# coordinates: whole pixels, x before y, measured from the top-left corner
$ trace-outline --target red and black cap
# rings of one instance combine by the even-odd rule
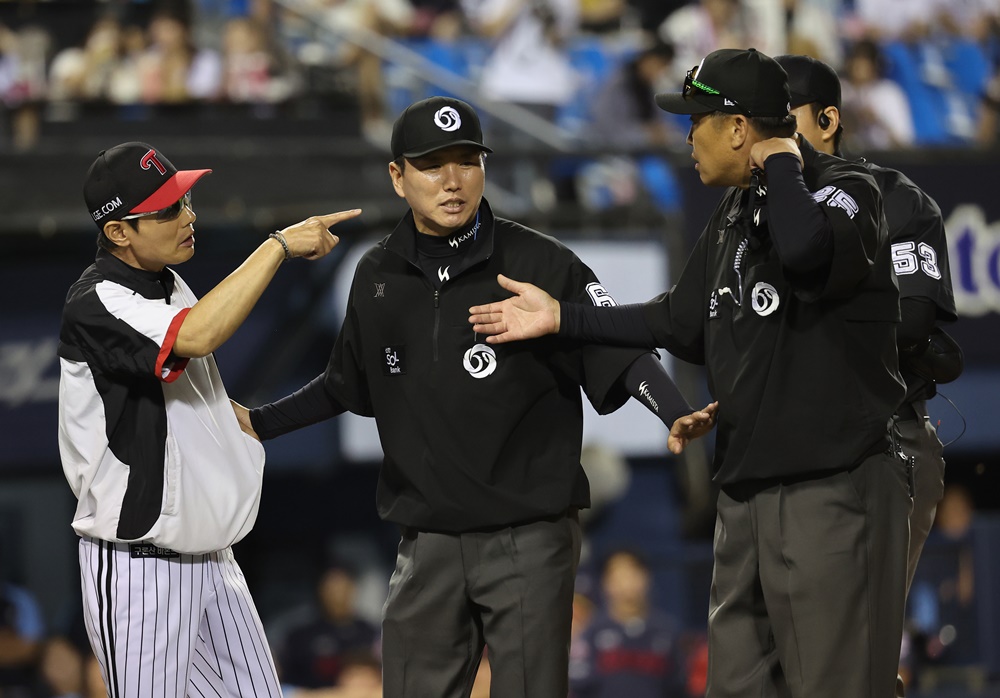
[[[780,117],[789,115],[790,99],[786,73],[774,59],[751,48],[747,49],[720,49],[706,56],[700,65],[690,70],[685,79],[682,92],[657,94],[655,100],[658,106],[666,111],[679,114],[696,114],[714,112],[741,114],[753,117]]]
[[[400,157],[413,158],[420,157],[438,149],[459,145],[470,145],[488,153],[494,152],[483,144],[483,134],[478,116],[469,103],[453,98],[436,96],[412,104],[404,110],[394,123],[391,138],[391,150],[394,161]]]
[[[101,152],[88,170],[84,186],[84,198],[94,220],[100,229],[109,220],[119,220],[123,215],[151,213],[172,205],[191,189],[197,181],[212,170],[177,170],[163,154],[150,145],[142,142],[126,142]]]
[[[792,109],[806,104],[817,103],[823,107],[831,107],[841,108],[841,85],[838,75],[829,65],[809,56],[801,55],[784,55],[774,58],[787,73]]]

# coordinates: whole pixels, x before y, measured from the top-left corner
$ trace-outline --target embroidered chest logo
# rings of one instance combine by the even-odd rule
[[[752,293],[752,307],[755,312],[763,317],[771,314],[776,311],[780,303],[780,299],[776,289],[771,285],[765,282],[758,282],[754,287]]]
[[[449,269],[450,271],[450,266],[440,267],[437,272],[440,282],[443,283],[450,280],[450,276]]]
[[[718,308],[719,304],[719,290],[713,290],[708,305],[708,319],[714,319],[718,318],[719,310]]]
[[[375,287],[374,298],[383,298],[385,297],[384,293],[385,289],[385,283],[377,283],[377,282],[373,284]]]
[[[383,348],[384,359],[383,362],[383,374],[387,376],[401,375],[405,375],[406,371],[405,356],[405,346],[389,346]]]
[[[492,374],[496,370],[497,364],[497,357],[493,348],[487,344],[477,343],[465,353],[463,360],[463,366],[468,373],[474,378],[479,379],[485,378]]]

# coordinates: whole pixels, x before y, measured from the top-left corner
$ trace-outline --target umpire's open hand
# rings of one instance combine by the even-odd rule
[[[339,237],[331,232],[329,228],[343,221],[360,215],[361,208],[324,215],[314,216],[280,231],[284,237],[292,257],[303,257],[307,259],[317,259],[329,253],[340,241]]]
[[[680,454],[691,441],[708,433],[715,426],[718,402],[713,402],[701,410],[679,418],[674,422],[668,437],[668,449],[675,454]]]
[[[501,286],[515,295],[503,301],[470,308],[470,321],[474,326],[474,332],[490,335],[486,339],[487,343],[495,344],[539,337],[559,331],[560,311],[559,303],[543,290],[532,284],[513,280],[498,274],[498,281]]]

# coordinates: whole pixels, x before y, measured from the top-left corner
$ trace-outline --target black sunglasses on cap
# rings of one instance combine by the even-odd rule
[[[697,80],[697,75],[701,65],[697,65],[687,71],[682,90],[682,95],[686,98],[691,96],[692,91],[696,89],[703,93],[723,98],[728,106],[734,106],[743,111],[748,115],[753,116],[750,112],[741,106],[738,102],[706,84]]]
[[[191,191],[189,190],[179,199],[171,205],[157,211],[129,215],[120,218],[120,220],[129,220],[155,216],[156,222],[166,222],[174,220],[179,216],[185,207],[191,208]]]

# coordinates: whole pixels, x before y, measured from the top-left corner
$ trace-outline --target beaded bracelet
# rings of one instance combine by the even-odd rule
[[[268,238],[273,238],[279,242],[284,250],[284,259],[288,260],[292,258],[291,252],[283,235],[280,231],[276,231],[270,234]]]

